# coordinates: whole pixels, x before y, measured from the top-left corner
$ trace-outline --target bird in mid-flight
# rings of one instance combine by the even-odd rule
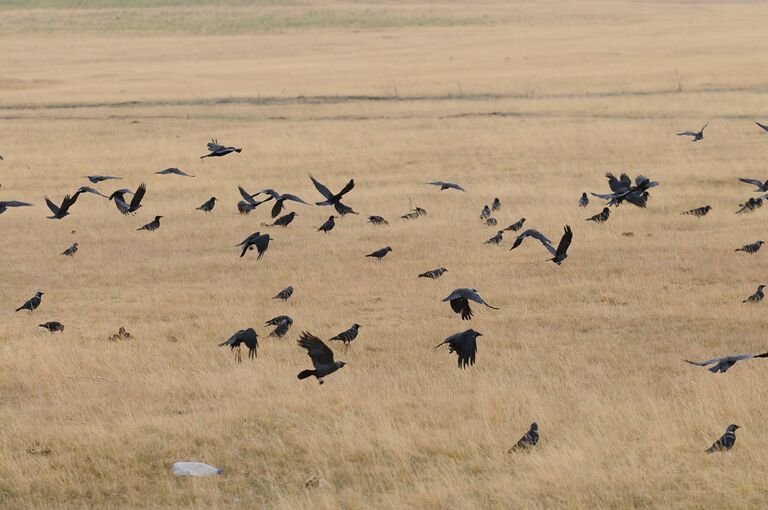
[[[708,214],[712,208],[711,206],[707,205],[705,206],[689,210],[682,213],[684,215],[692,215],[698,217],[702,217]]]
[[[731,423],[727,428],[725,434],[715,441],[712,446],[704,451],[708,454],[716,452],[723,452],[731,449],[735,444],[736,440],[735,431],[741,427]]]
[[[160,219],[164,217],[162,216],[155,216],[154,220],[138,228],[137,230],[145,230],[151,232],[156,230],[159,229],[160,225]]]
[[[6,213],[7,208],[13,207],[17,207],[32,206],[32,204],[30,203],[18,201],[0,201],[0,214]]]
[[[76,201],[80,194],[79,191],[70,197],[70,195],[66,195],[63,200],[60,206],[56,206],[48,197],[45,197],[46,204],[51,211],[53,215],[46,218],[50,219],[61,219],[68,215],[70,207],[74,205]]]
[[[366,255],[366,257],[372,257],[381,260],[390,252],[392,251],[392,248],[388,246],[385,247]]]
[[[761,240],[759,240],[754,243],[749,244],[735,250],[736,252],[740,251],[748,253],[753,254],[760,250],[761,246],[765,243]]]
[[[321,206],[328,206],[332,205],[341,216],[351,213],[354,214],[358,214],[350,207],[342,203],[341,200],[343,196],[351,191],[355,187],[354,179],[350,180],[339,193],[335,194],[331,193],[329,189],[310,175],[310,179],[317,190],[326,200],[320,202],[316,202],[316,205]]]
[[[24,310],[28,310],[31,312],[38,308],[41,303],[41,299],[44,293],[43,292],[37,291],[34,296],[27,301],[21,306],[14,311],[18,312]]]
[[[433,181],[426,184],[437,186],[440,187],[440,190],[453,189],[464,192],[466,190],[460,185],[455,183],[439,181]]]
[[[689,136],[693,137],[692,142],[702,140],[704,137],[704,129],[709,125],[709,120],[700,130],[696,132],[690,131],[686,131],[677,133],[678,136]]]
[[[209,149],[209,154],[200,157],[200,159],[211,157],[219,157],[227,155],[233,152],[241,153],[242,149],[243,148],[227,147],[219,144],[216,139],[212,139],[207,145],[208,151]]]
[[[55,332],[60,332],[64,330],[64,325],[57,321],[50,321],[38,325],[52,333]]]
[[[111,176],[94,175],[86,176],[86,177],[92,184],[97,184],[100,182],[108,180],[118,180],[122,179],[121,177]]]
[[[285,201],[291,201],[303,204],[308,205],[303,199],[293,194],[281,194],[272,189],[263,189],[257,194],[265,194],[269,196],[269,199],[274,199],[275,203],[271,211],[272,218],[277,217],[283,209]]]
[[[248,214],[254,209],[261,204],[272,199],[270,197],[262,201],[258,201],[253,198],[260,193],[250,194],[244,190],[241,186],[237,186],[239,191],[244,200],[237,203],[238,211],[242,214]]]
[[[472,329],[466,331],[454,334],[448,337],[439,344],[435,346],[435,350],[446,343],[449,347],[449,353],[457,353],[458,367],[462,369],[475,364],[477,348],[477,338],[484,335]]]
[[[765,125],[758,122],[756,122],[756,125],[763,129],[764,131],[768,131],[768,125]]]
[[[304,370],[299,373],[297,378],[301,380],[313,376],[317,379],[319,384],[323,384],[325,377],[335,372],[345,366],[345,362],[339,361],[335,361],[333,351],[321,340],[317,337],[307,332],[302,332],[298,341],[298,345],[306,350],[313,364],[314,370]]]
[[[126,203],[124,197],[125,193],[130,191],[122,189],[115,191],[110,195],[109,199],[114,201],[118,209],[122,214],[126,215],[130,213],[134,213],[141,207],[141,203],[146,192],[146,184],[141,183],[134,194],[130,202],[131,203]]]
[[[172,167],[171,168],[167,168],[163,170],[156,172],[156,174],[163,175],[176,175],[188,177],[194,177],[194,175],[191,175],[186,173],[178,168]]]
[[[491,309],[498,310],[498,308],[490,305],[484,301],[482,297],[477,293],[476,289],[464,288],[458,288],[441,301],[445,302],[448,301],[453,311],[457,314],[461,315],[462,320],[471,320],[473,313],[468,302],[471,301],[482,304]]]
[[[763,300],[764,296],[764,292],[763,289],[767,286],[760,284],[757,289],[756,292],[743,301],[743,303],[757,303]]]
[[[659,183],[651,180],[645,176],[639,175],[635,178],[635,184],[632,184],[632,180],[626,173],[622,173],[618,179],[612,172],[608,172],[604,175],[607,177],[609,186],[612,192],[607,194],[602,194],[592,193],[593,196],[609,201],[606,205],[613,206],[619,206],[625,201],[641,208],[646,208],[649,196],[648,189],[658,186]]]
[[[736,355],[731,355],[699,362],[687,360],[683,360],[690,364],[705,367],[709,365],[715,365],[707,369],[713,373],[724,373],[734,365],[738,361],[756,358],[764,358],[768,357],[768,353],[754,355],[750,354]]]
[[[248,349],[248,357],[252,359],[257,358],[258,340],[257,334],[253,328],[249,328],[244,330],[240,330],[233,335],[228,339],[217,345],[222,346],[228,345],[235,353],[235,358],[238,363],[242,362],[241,351],[241,347],[244,343]]]
[[[525,450],[531,448],[537,444],[539,440],[538,424],[535,422],[533,422],[529,429],[515,445],[510,449],[508,453],[519,450]]]
[[[260,234],[260,232],[256,232],[245,239],[239,246],[243,247],[240,257],[242,258],[248,250],[252,250],[255,246],[257,250],[258,254],[257,260],[259,260],[263,257],[269,246],[270,240],[273,240],[269,234]]]
[[[211,198],[200,206],[196,208],[196,210],[200,210],[207,213],[211,212],[214,208],[216,203],[216,197],[211,197]]]
[[[286,315],[282,315],[273,318],[268,321],[266,321],[265,325],[272,325],[277,327],[269,334],[269,337],[273,337],[282,338],[288,331],[293,324],[293,319]]]
[[[442,276],[445,272],[449,271],[445,268],[441,267],[436,269],[424,272],[418,275],[419,278],[423,278],[436,279]]]
[[[768,191],[768,180],[764,181],[764,182],[757,179],[739,178],[739,181],[748,184],[755,186],[754,192],[764,192]]]
[[[531,237],[539,241],[554,257],[547,260],[555,262],[559,266],[567,257],[567,251],[571,243],[573,235],[570,226],[566,225],[564,228],[564,232],[556,250],[552,245],[550,240],[540,232],[532,229],[527,230],[518,236],[510,249],[510,251],[518,247],[526,237]]]

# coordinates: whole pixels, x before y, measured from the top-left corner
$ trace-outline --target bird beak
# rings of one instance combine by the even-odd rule
[[[483,334],[479,333],[477,334],[478,338],[480,336],[485,336]]]

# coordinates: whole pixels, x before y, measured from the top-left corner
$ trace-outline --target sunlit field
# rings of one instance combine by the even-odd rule
[[[737,178],[768,179],[768,135],[753,123],[768,121],[768,54],[764,48],[768,4],[745,2],[369,2],[242,2],[103,0],[11,1],[0,9],[0,199],[33,202],[1,214],[0,364],[0,506],[7,508],[541,508],[758,508],[768,506],[768,361],[743,361],[723,375],[681,361],[768,351],[766,303],[742,304],[768,276],[768,247],[751,256],[734,249],[768,236],[765,210],[736,216],[737,206],[756,194]],[[361,214],[346,215],[327,236],[316,231],[333,209],[287,203],[299,215],[287,229],[268,227],[272,202],[238,215],[239,185],[253,193],[267,187],[319,202],[310,174],[336,192],[352,177],[357,185],[343,200]],[[646,175],[659,182],[645,210],[622,204],[602,226],[584,220],[604,207],[599,198],[579,209],[581,192],[608,192],[605,171]],[[524,218],[557,243],[566,224],[575,232],[568,259],[558,267],[535,239],[510,252],[512,231],[499,247],[482,244],[499,230],[482,224],[479,212],[497,196],[499,229]],[[295,378],[312,363],[295,341],[303,330],[327,340],[357,322],[363,326],[349,349],[331,341],[337,359],[348,363],[323,383]],[[110,200],[83,194],[64,220],[50,220],[44,196],[58,203],[96,174],[124,177],[93,186],[106,193],[147,183],[143,208],[123,217]],[[470,327],[481,332],[475,365],[462,371],[440,341]],[[464,322],[441,300],[457,287],[473,287],[498,311],[473,304],[474,320]],[[259,332],[258,358],[237,363],[229,349],[216,345],[247,326]],[[185,459],[222,467],[222,477],[174,478],[170,464]],[[261,261],[253,250],[241,258],[236,244],[258,229],[275,237]],[[741,425],[732,451],[710,455],[703,453],[731,422]],[[533,451],[507,453],[534,420],[540,424],[541,441]],[[244,150],[221,158],[200,159],[211,137]],[[270,338],[266,320],[285,313],[295,320],[286,338]],[[38,310],[13,312],[38,290],[46,293]],[[676,132],[697,129],[711,120],[703,141],[693,143]],[[466,193],[425,185],[434,179],[461,183]],[[415,277],[442,265],[449,271],[435,281]],[[159,231],[136,231],[156,215],[164,216]],[[701,219],[680,213],[706,204],[713,212]],[[271,297],[290,284],[296,289],[287,304]],[[388,245],[394,250],[380,262],[364,255]],[[53,335],[37,325],[55,319],[66,327]],[[213,195],[219,200],[212,214],[194,210]],[[416,205],[427,210],[425,218],[399,219]],[[196,177],[154,174],[175,166]],[[389,227],[365,222],[372,213],[388,219]],[[80,249],[73,258],[58,255],[75,241]],[[130,340],[109,340],[122,327],[132,334]],[[312,476],[322,480],[320,487],[304,487]]]

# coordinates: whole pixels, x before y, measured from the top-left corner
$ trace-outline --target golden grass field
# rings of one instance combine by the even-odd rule
[[[0,200],[27,200],[36,204],[0,215],[4,269],[0,297],[0,505],[4,508],[590,508],[760,508],[768,505],[768,362],[749,360],[718,376],[680,360],[768,351],[766,304],[741,304],[768,276],[768,253],[736,254],[733,249],[767,236],[764,211],[736,216],[737,205],[753,194],[737,177],[767,178],[768,137],[752,121],[768,121],[768,70],[763,41],[768,5],[755,2],[427,2],[237,2],[154,2],[49,0],[35,3],[13,0],[0,8]],[[270,217],[268,203],[247,216],[236,214],[238,184],[253,192],[266,186],[318,201],[309,172],[337,192],[350,177],[358,184],[344,201],[363,214],[344,217],[327,237],[315,232],[331,209],[295,204],[299,216],[288,229],[267,229],[276,237],[262,261],[233,247]],[[481,244],[496,232],[479,221],[480,209],[498,195],[500,227],[523,217],[556,241],[567,223],[575,233],[568,260],[558,268],[535,240],[510,253],[511,234],[500,249]],[[647,210],[622,205],[604,226],[583,221],[603,207],[595,198],[585,212],[576,206],[582,191],[607,191],[605,170],[643,173],[659,181]],[[106,199],[83,195],[65,220],[50,220],[43,199],[74,192],[88,174],[112,174],[126,179],[95,186],[104,192],[147,183],[144,208],[125,218]],[[358,321],[364,328],[348,351],[332,346],[348,365],[319,385],[295,376],[311,362],[295,341],[303,329],[328,339]],[[455,356],[432,346],[469,326],[481,331],[476,366],[458,371]],[[439,299],[462,286],[476,288],[499,312],[475,306],[475,319],[464,323]],[[217,343],[248,326],[260,334],[259,359],[238,364]],[[176,460],[200,460],[225,469],[223,477],[174,479],[169,466]],[[727,454],[703,454],[730,422],[742,425],[735,448]],[[540,424],[541,442],[530,454],[506,453],[534,420]],[[271,339],[263,321],[284,313],[296,320],[287,338]],[[210,138],[243,148],[243,153],[200,161]],[[35,313],[12,312],[39,289],[46,294]],[[468,192],[440,191],[423,183],[435,179],[460,182]],[[711,119],[703,141],[692,143],[675,132],[698,128]],[[450,270],[440,281],[417,279],[416,274],[443,265]],[[423,220],[399,220],[412,203],[429,211]],[[166,217],[155,233],[135,231],[157,213]],[[183,168],[196,178],[153,175],[169,165]],[[394,249],[380,264],[363,256],[386,244]],[[36,326],[51,319],[65,323],[66,331],[54,335]],[[210,216],[193,209],[214,194],[220,201]],[[287,305],[270,298],[288,284],[297,290]],[[709,204],[715,209],[701,220],[680,211]],[[391,225],[380,229],[365,223],[365,214],[383,215]],[[121,325],[134,335],[130,341],[108,341]],[[72,260],[58,255],[75,240],[81,249]],[[304,488],[312,475],[328,481],[327,487]]]

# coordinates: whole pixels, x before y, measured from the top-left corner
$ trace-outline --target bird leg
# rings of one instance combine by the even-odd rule
[[[236,350],[235,356],[236,358],[237,363],[241,363],[242,359],[241,358],[241,346],[238,346]]]
[[[320,378],[318,378],[318,382],[320,385],[324,384],[324,381],[322,377]]]

